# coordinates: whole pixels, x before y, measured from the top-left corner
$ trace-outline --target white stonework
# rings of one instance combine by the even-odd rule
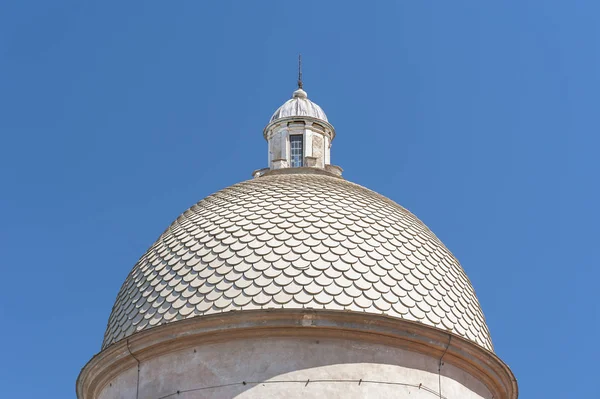
[[[346,339],[320,339],[275,337],[267,340],[255,338],[203,345],[166,354],[142,363],[140,371],[139,398],[158,399],[172,394],[174,398],[189,399],[195,398],[218,399],[228,398],[249,399],[276,398],[338,398],[342,399],[363,398],[396,398],[439,399],[439,390],[441,385],[443,397],[450,399],[491,399],[492,395],[486,386],[467,373],[451,365],[445,367],[442,374],[438,374],[439,360],[432,357],[398,348]],[[99,399],[136,398],[137,372],[133,366],[111,382],[99,395]]]
[[[327,117],[321,108],[321,107],[309,100],[306,92],[299,87],[293,94],[292,98],[285,103],[279,108],[275,112],[271,117],[270,122],[274,122],[280,119],[291,117],[301,116],[312,117],[326,122],[328,121]]]
[[[273,116],[263,132],[268,144],[268,167],[253,172],[254,179],[228,187],[198,202],[177,218],[137,262],[119,292],[109,318],[101,351],[88,362],[78,377],[76,387],[78,399],[317,398],[518,399],[518,387],[512,371],[493,353],[492,339],[473,288],[457,259],[418,218],[390,199],[341,178],[342,168],[331,165],[330,148],[336,132],[321,108],[300,88]],[[301,167],[294,167],[301,157]]]
[[[291,164],[290,151],[290,135],[303,135],[303,167],[325,168],[330,162],[330,152],[331,142],[335,136],[335,130],[320,107],[309,100],[305,91],[299,89],[294,92],[292,99],[288,101],[277,110],[264,130],[264,136],[268,143],[268,164],[270,169],[288,168]]]
[[[380,315],[365,316],[357,312],[298,309],[274,309],[235,312],[193,318],[143,331],[109,346],[93,358],[85,367],[77,380],[77,394],[80,399],[141,398],[154,399],[179,398],[396,398],[400,397],[460,399],[516,399],[518,394],[516,382],[509,368],[492,353],[465,339],[426,325]]]
[[[118,295],[106,330],[105,347],[134,333],[162,324],[209,314],[268,308],[294,308],[333,309],[388,315],[418,322],[453,332],[492,351],[492,342],[484,317],[472,286],[458,261],[423,223],[403,207],[372,191],[316,168],[289,168],[267,172],[264,176],[234,185],[212,195],[188,209],[163,233],[134,267]]]

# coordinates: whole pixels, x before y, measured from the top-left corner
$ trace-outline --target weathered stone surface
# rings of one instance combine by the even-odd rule
[[[455,399],[471,399],[492,398],[491,394],[485,386],[468,374],[451,365],[445,366],[438,377],[438,359],[412,352],[382,345],[342,339],[271,338],[267,339],[251,339],[202,345],[196,348],[177,351],[141,363],[139,390],[137,396],[136,367],[129,369],[104,388],[98,399],[131,398],[136,397],[154,399],[169,397],[185,399],[200,398],[228,399],[286,398],[394,398],[439,399],[440,387],[444,398]]]
[[[358,185],[331,176],[297,173],[269,175],[234,185],[204,199],[183,213],[159,238],[133,268],[118,294],[105,335],[103,348],[136,332],[173,321],[210,314],[251,309],[290,308],[334,309],[390,315],[451,331],[492,351],[490,335],[473,289],[459,263],[427,227],[408,211],[387,198]]]
[[[279,119],[296,116],[306,116],[311,117],[325,121],[327,121],[327,117],[321,107],[309,100],[305,91],[301,89],[297,89],[293,94],[292,98],[284,103],[281,107],[279,107],[271,117],[270,122],[273,122]]]
[[[275,113],[263,131],[264,138],[268,141],[269,150],[268,161],[269,169],[279,169],[291,166],[290,137],[302,136],[303,144],[302,156],[304,161],[302,166],[309,167],[323,168],[330,163],[330,144],[335,136],[335,130],[329,122],[321,108],[307,98],[307,93],[300,89],[294,92],[292,99],[283,104]],[[286,160],[287,164],[281,161]]]

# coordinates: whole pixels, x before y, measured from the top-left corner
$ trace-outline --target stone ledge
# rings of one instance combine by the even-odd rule
[[[163,325],[137,333],[108,347],[93,357],[83,368],[76,382],[77,395],[79,399],[94,399],[111,380],[124,371],[137,366],[137,360],[143,362],[152,358],[205,343],[222,342],[237,339],[263,337],[297,337],[354,339],[401,348],[440,359],[468,373],[483,383],[496,398],[515,399],[519,396],[516,380],[510,369],[494,354],[463,338],[445,331],[419,323],[386,316],[343,311],[300,309],[269,309],[267,310],[243,311],[197,317]]]
[[[298,174],[309,174],[324,175],[338,178],[343,179],[341,175],[341,168],[336,166],[330,165],[326,165],[326,169],[315,167],[306,167],[286,168],[267,170],[265,172],[261,172],[266,169],[258,170],[262,173],[258,177],[275,175]]]

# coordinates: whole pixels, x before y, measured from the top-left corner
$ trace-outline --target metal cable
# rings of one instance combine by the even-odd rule
[[[136,399],[138,399],[139,394],[140,374],[140,362],[138,358],[133,354],[130,348],[129,341],[127,337],[126,344],[127,348],[130,355],[136,360],[137,364],[137,374],[136,393]]]
[[[359,385],[366,384],[378,384],[402,386],[416,388],[427,392],[438,397],[438,392],[435,390],[425,386],[422,384],[416,384],[387,381],[382,381],[359,379],[315,379],[313,380],[309,379],[307,380],[279,380],[257,381],[246,381],[210,386],[201,387],[183,390],[179,390],[170,394],[156,398],[159,399],[166,399],[185,393],[211,389],[215,389],[232,386],[240,385],[244,386],[248,385],[271,384],[282,384],[286,383],[297,384],[303,384],[305,387],[310,384],[321,383],[355,383]],[[444,396],[439,395],[441,399],[449,399]]]
[[[452,337],[453,336],[449,334],[449,339],[445,349],[442,355],[439,360],[438,375],[438,381],[439,399],[443,398],[442,394],[441,381],[441,370],[443,363],[443,359],[447,352],[451,343]]]

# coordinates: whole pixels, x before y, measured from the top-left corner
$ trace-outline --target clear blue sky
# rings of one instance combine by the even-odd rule
[[[27,1],[2,1],[0,16],[0,236],[2,283],[0,298],[0,396],[26,398],[72,398],[79,369],[98,351],[114,298],[131,267],[175,217],[198,200],[222,188],[249,178],[252,171],[266,166],[267,148],[261,133],[272,112],[295,90],[297,53],[303,53],[305,90],[327,113],[338,134],[332,148],[332,163],[343,166],[346,178],[388,196],[420,217],[459,259],[475,287],[492,333],[497,354],[512,368],[519,381],[522,398],[595,398],[600,335],[599,296],[599,187],[600,3],[596,1],[359,1],[149,1],[139,2]]]

